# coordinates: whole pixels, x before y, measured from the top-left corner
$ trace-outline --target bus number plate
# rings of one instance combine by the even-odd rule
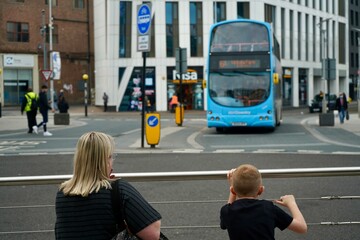
[[[234,122],[233,121],[232,126],[247,126],[247,123],[245,122]]]

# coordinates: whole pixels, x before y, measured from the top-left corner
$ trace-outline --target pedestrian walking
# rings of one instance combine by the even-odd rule
[[[170,112],[173,113],[175,112],[175,109],[179,104],[177,95],[174,93],[171,99],[169,99],[169,104]]]
[[[340,122],[340,124],[343,124],[344,122],[345,117],[348,116],[348,111],[347,113],[348,107],[347,98],[345,94],[346,93],[342,93],[344,92],[340,93],[338,98],[336,100],[336,107],[338,111]]]
[[[48,115],[48,110],[51,109],[52,109],[49,105],[50,101],[48,99],[47,95],[48,87],[45,85],[43,85],[39,94],[39,102],[38,100],[39,106],[39,110],[41,114],[43,119],[41,123],[33,127],[34,132],[37,134],[40,127],[43,126],[43,131],[44,129],[43,135],[46,136],[52,136],[52,132],[51,134],[47,129]]]
[[[107,110],[108,98],[109,98],[107,94],[106,93],[105,91],[103,95],[104,107],[104,112],[108,111]]]
[[[21,112],[22,116],[24,111],[25,111],[27,116],[28,128],[28,133],[33,133],[33,127],[37,125],[36,118],[37,111],[38,107],[38,98],[37,94],[33,92],[33,89],[29,87],[27,90],[27,92],[24,96],[21,107]]]

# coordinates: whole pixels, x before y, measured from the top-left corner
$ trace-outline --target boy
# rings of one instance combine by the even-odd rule
[[[228,203],[221,208],[220,217],[221,222],[220,225],[222,229],[227,229],[230,239],[245,239],[249,240],[254,239],[274,239],[275,231],[275,226],[282,230],[287,228],[298,233],[307,233],[307,225],[296,203],[293,195],[288,195],[282,196],[279,200],[275,200],[274,202],[289,209],[292,215],[291,216],[270,201],[257,199],[264,190],[261,175],[257,168],[249,164],[244,164],[235,169],[230,170],[227,175],[228,180],[230,184],[230,193]]]

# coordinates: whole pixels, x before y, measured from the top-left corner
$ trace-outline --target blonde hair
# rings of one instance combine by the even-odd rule
[[[85,197],[94,192],[98,192],[102,187],[111,188],[110,180],[110,176],[108,176],[108,169],[109,159],[113,153],[115,146],[114,139],[110,136],[104,133],[98,132],[89,132],[82,135],[77,142],[74,158],[74,165],[73,176],[70,180],[63,182],[60,186],[60,190],[66,195],[80,195]]]
[[[248,164],[243,164],[245,165],[240,165],[235,171],[233,174],[232,179],[232,183],[235,193],[239,196],[256,197],[258,194],[259,188],[262,184],[262,180],[261,175],[257,168],[255,166]]]

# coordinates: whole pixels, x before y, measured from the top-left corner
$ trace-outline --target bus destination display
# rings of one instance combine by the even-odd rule
[[[269,59],[270,59],[268,55],[250,55],[252,56],[246,55],[238,55],[236,56],[213,56],[210,60],[210,69],[215,70],[222,70],[251,69],[259,71],[265,71],[270,68],[270,63]]]

